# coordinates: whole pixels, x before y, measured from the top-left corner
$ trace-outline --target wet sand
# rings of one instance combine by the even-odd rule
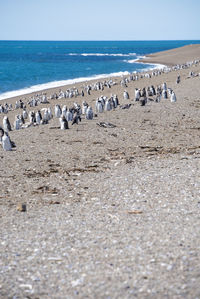
[[[69,99],[51,100],[49,104],[43,104],[33,109],[66,104],[69,108],[75,101],[81,104],[84,99],[94,108],[96,99],[102,94],[110,97],[111,93],[118,95],[120,104],[132,104],[129,110],[120,108],[100,114],[90,121],[83,118],[79,125],[69,125],[70,129],[65,131],[58,130],[59,120],[54,117],[49,124],[10,132],[10,137],[16,144],[16,150],[5,152],[0,148],[1,165],[0,170],[0,215],[1,219],[0,248],[0,298],[141,298],[198,298],[200,294],[200,247],[199,230],[200,192],[200,76],[189,77],[189,72],[200,73],[200,63],[189,68],[162,74],[151,78],[141,78],[137,81],[131,81],[126,89],[130,95],[130,100],[123,100],[123,88],[120,84],[121,78],[112,78],[117,84],[103,91],[91,91],[91,95]],[[134,89],[160,85],[164,82],[176,92],[177,103],[171,103],[169,99],[159,102],[150,101],[143,107],[134,100]],[[180,63],[180,49],[169,50],[169,55],[160,53],[152,58],[157,62],[168,65]],[[199,58],[199,45],[182,47],[183,63]],[[116,128],[103,128],[95,124],[103,121],[115,124]],[[27,212],[21,212],[17,210],[18,203],[27,203]],[[18,111],[9,111],[8,116],[12,124]],[[59,88],[46,91],[48,96],[54,92],[58,92]],[[176,84],[177,75],[181,75],[181,82]],[[16,97],[6,101],[15,103]],[[83,83],[76,85],[80,91]],[[1,125],[4,114],[0,114]]]

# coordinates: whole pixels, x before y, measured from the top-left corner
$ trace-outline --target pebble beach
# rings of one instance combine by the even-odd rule
[[[59,130],[59,120],[55,117],[46,125],[32,126],[19,130],[13,130],[8,134],[17,146],[11,151],[4,151],[0,146],[0,217],[1,221],[0,244],[0,298],[186,298],[200,298],[200,112],[200,45],[191,45],[150,55],[143,62],[163,64],[171,69],[167,71],[158,70],[158,75],[152,75],[152,71],[138,74],[138,80],[127,80],[125,88],[120,82],[128,76],[109,78],[115,84],[103,90],[91,90],[90,94],[79,95],[75,98],[50,99],[51,95],[74,87],[81,91],[88,84],[94,84],[96,80],[41,91],[47,96],[49,104],[40,104],[39,109],[50,106],[53,112],[55,104],[71,106],[76,102],[81,105],[84,100],[93,108],[95,114],[93,120],[82,119],[78,125],[69,123],[69,130]],[[175,92],[177,100],[174,104],[168,99],[156,102],[153,97],[143,106],[134,100],[135,88],[142,89],[152,85],[161,86],[164,82]],[[115,109],[101,113],[95,113],[95,100],[102,95],[110,98],[111,94],[117,94],[120,105]],[[20,98],[26,103],[37,93],[1,100],[0,104],[12,103],[13,107]],[[19,110],[12,109],[7,115],[12,125]],[[99,123],[111,123],[112,127],[101,127]],[[122,98],[125,89],[129,94],[129,99]],[[2,125],[4,114],[0,113],[0,125]],[[28,111],[39,108],[26,106]],[[129,109],[121,108],[130,103]],[[180,83],[175,82],[180,75]],[[27,208],[22,211],[22,203]],[[176,67],[182,64],[186,67]]]

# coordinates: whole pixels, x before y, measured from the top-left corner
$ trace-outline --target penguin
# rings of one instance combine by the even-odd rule
[[[35,115],[37,125],[38,124],[39,125],[41,123],[42,117],[40,110],[38,110]]]
[[[170,98],[171,102],[176,102],[177,98],[176,100],[176,96],[174,92],[172,90],[171,97]]]
[[[16,147],[15,143],[11,141],[11,140],[7,132],[5,132],[0,126],[0,138],[2,146],[2,148],[6,151],[11,151],[12,149],[12,148]]]
[[[163,98],[166,99],[168,98],[167,94],[167,90],[163,90],[162,93]]]
[[[145,106],[147,102],[147,98],[146,97],[142,97],[140,100],[140,104],[141,106]]]
[[[3,124],[4,130],[5,131],[7,132],[12,130],[11,127],[10,122],[7,116],[4,116],[3,120]]]
[[[141,97],[146,97],[146,91],[145,86],[142,90],[141,95]]]
[[[136,87],[135,92],[135,101],[139,101],[141,95],[140,94],[140,89],[139,91]]]
[[[56,104],[55,107],[55,117],[60,118],[60,117],[62,113],[60,106],[61,105]]]
[[[18,114],[17,116],[16,114],[14,124],[14,129],[17,130],[21,129],[21,125],[22,125],[21,121]]]
[[[164,82],[162,86],[162,89],[165,91],[167,91],[167,84]]]
[[[106,99],[105,106],[105,111],[110,111],[112,109],[111,104],[109,99]]]
[[[30,124],[34,124],[36,121],[35,116],[35,112],[34,111],[30,111],[29,114],[29,116]]]
[[[62,108],[62,115],[60,115],[66,117],[67,110],[67,106],[65,104]]]
[[[82,114],[86,114],[87,109],[88,107],[88,105],[85,100],[82,104]]]
[[[50,106],[49,108],[48,106],[47,111],[48,109],[49,120],[53,118],[53,114]]]
[[[77,110],[74,114],[72,121],[72,125],[77,124],[78,124],[79,119],[80,115],[79,117]]]
[[[66,113],[66,120],[68,121],[72,121],[73,119],[73,114],[70,108]]]
[[[115,103],[115,107],[116,109],[119,104],[119,101],[117,95],[114,95],[113,99]]]
[[[127,91],[125,90],[124,89],[123,98],[125,99],[129,99],[129,95]]]
[[[89,105],[86,111],[86,119],[91,120],[93,119],[93,111],[91,107]]]
[[[66,119],[64,115],[61,115],[60,119],[59,117],[60,125],[60,129],[63,130],[69,129],[68,125],[68,121]]]
[[[103,105],[101,101],[102,100],[100,100],[97,98],[95,105],[96,112],[102,113],[103,111]]]
[[[28,118],[28,114],[25,108],[22,113],[24,119],[27,119]]]

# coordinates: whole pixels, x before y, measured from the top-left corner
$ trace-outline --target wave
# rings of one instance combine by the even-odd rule
[[[126,54],[118,53],[119,54],[111,53],[70,53],[65,55],[74,56],[109,56],[122,57],[126,57],[138,55],[135,53],[130,53]]]
[[[124,62],[130,63],[134,63],[138,62],[138,60],[146,58],[146,56],[137,56],[137,58],[135,59],[128,60],[124,60]],[[139,63],[141,63],[140,61]]]
[[[72,79],[57,81],[50,82],[42,84],[35,85],[21,89],[7,92],[0,94],[0,100],[2,100],[24,95],[40,91],[44,91],[44,90],[53,88],[60,87],[77,83],[85,82],[98,79],[114,77],[121,76],[129,75],[130,73],[127,71],[123,71],[125,72],[119,72],[107,74],[96,75],[89,77],[83,77]]]

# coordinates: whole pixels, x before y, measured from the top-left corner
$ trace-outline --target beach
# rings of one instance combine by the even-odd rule
[[[74,101],[80,104],[85,100],[94,110],[96,99],[102,95],[109,97],[114,93],[118,96],[120,105],[132,104],[129,109],[116,109],[97,114],[92,121],[84,118],[78,125],[69,123],[69,130],[59,130],[59,120],[55,117],[47,124],[9,132],[10,137],[16,144],[16,149],[8,152],[0,148],[1,165],[0,170],[0,215],[1,219],[0,262],[0,298],[184,298],[200,298],[200,245],[199,232],[200,220],[199,216],[200,206],[200,124],[200,66],[199,62],[184,68],[160,73],[156,76],[144,76],[138,80],[128,82],[127,87],[121,86],[120,81],[128,76],[108,78],[117,84],[103,90],[92,90],[90,96],[85,92],[85,97],[68,98],[49,100],[49,104],[41,104],[37,107],[26,107],[28,111],[51,107],[53,112],[55,104],[73,106]],[[141,62],[162,64],[171,67],[200,59],[200,45],[190,45],[183,47],[150,55]],[[162,85],[164,81],[175,92],[177,99],[175,103],[162,99],[159,103],[149,100],[144,107],[134,100],[135,88]],[[93,84],[96,80],[54,88],[42,91],[48,96],[75,87],[80,91],[88,84]],[[26,102],[40,91],[32,94],[2,100],[0,104],[11,103],[14,107],[16,100],[21,99]],[[15,116],[20,110],[8,111],[9,121],[13,124]],[[108,122],[116,126],[112,128],[100,127],[97,123]],[[26,213],[18,211],[17,206],[25,202],[27,209]],[[130,100],[123,99],[124,90],[128,91]],[[175,83],[179,74],[181,79],[179,84]],[[4,116],[1,112],[0,125]]]

